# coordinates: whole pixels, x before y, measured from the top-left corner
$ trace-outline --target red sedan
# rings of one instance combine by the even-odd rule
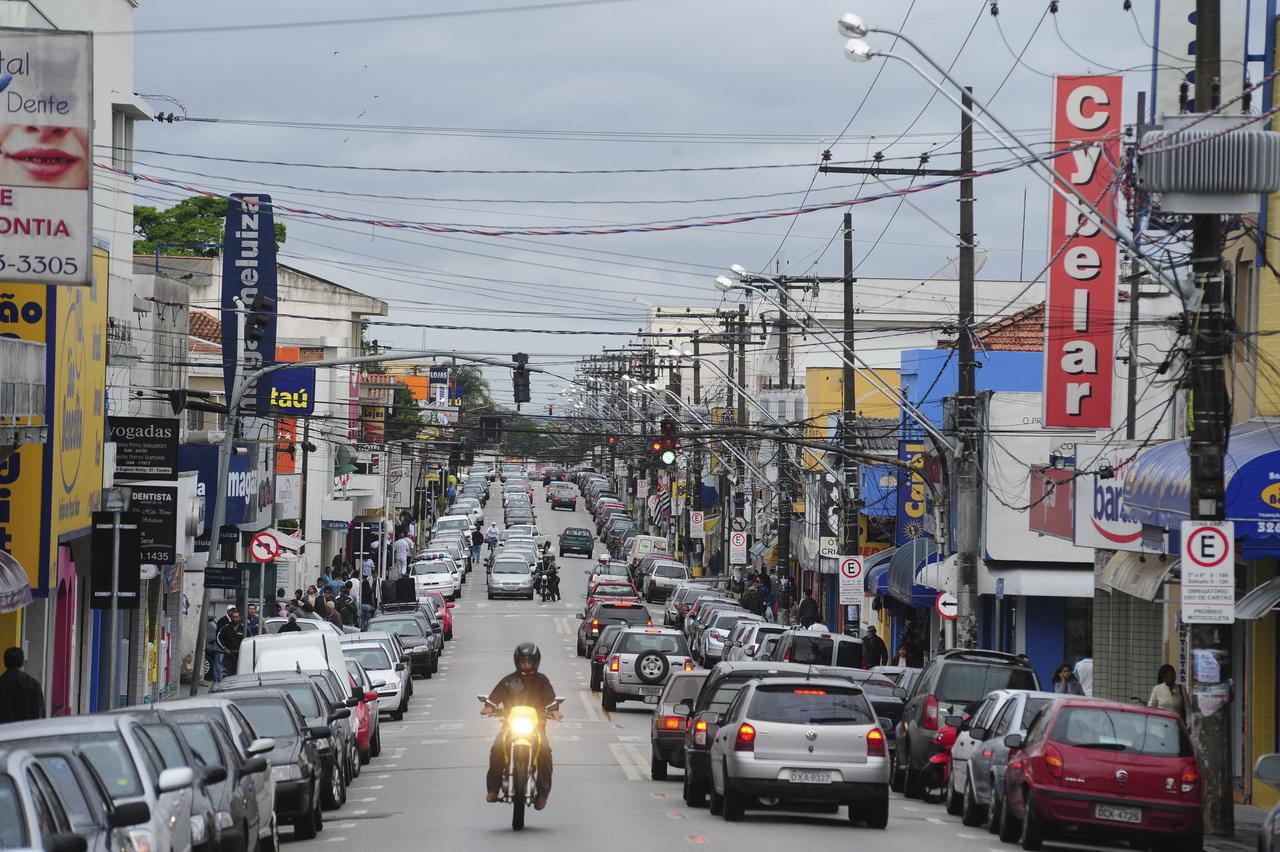
[[[1087,836],[1129,840],[1132,844],[1176,852],[1198,852],[1203,846],[1203,789],[1198,761],[1183,721],[1172,713],[1131,704],[1079,698],[1055,701],[1040,714],[1024,737],[1011,733],[1004,742],[1011,748],[1000,820],[1000,839],[1007,841],[1019,839],[1024,850],[1040,850],[1045,838],[1060,835],[1072,837]]]
[[[374,727],[377,723],[377,711],[378,695],[376,691],[369,690],[362,693],[362,698],[352,710],[353,717],[357,724],[357,732],[356,741],[361,763],[367,763],[371,757],[375,755],[374,742]],[[361,686],[354,676],[349,675],[351,687],[357,687]]]
[[[601,599],[638,600],[640,596],[635,587],[628,581],[619,582],[615,580],[596,582],[590,587],[587,597],[587,607]]]
[[[426,595],[433,601],[434,608],[440,619],[443,630],[444,639],[447,641],[453,639],[453,618],[451,610],[455,607],[454,603],[446,600],[438,590],[429,590]]]

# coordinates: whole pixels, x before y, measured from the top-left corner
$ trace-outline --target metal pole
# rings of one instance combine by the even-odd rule
[[[1226,288],[1221,217],[1213,214],[1193,216],[1192,268],[1194,283],[1201,296],[1199,311],[1188,313],[1188,328],[1192,329],[1190,379],[1192,424],[1189,444],[1190,464],[1190,513],[1192,519],[1224,520],[1224,461],[1230,425],[1230,402],[1227,391],[1224,359],[1230,354],[1232,321],[1225,300]],[[1234,816],[1232,768],[1231,695],[1228,690],[1210,706],[1202,706],[1198,696],[1204,691],[1198,682],[1196,666],[1191,666],[1191,733],[1204,768],[1204,828],[1207,833],[1225,836],[1234,835]],[[1219,94],[1221,37],[1219,0],[1196,0],[1196,66],[1195,111],[1205,114],[1218,106]],[[1229,660],[1232,644],[1230,627],[1210,624],[1194,624],[1189,632],[1193,660],[1202,652]],[[1208,689],[1222,688],[1216,676]],[[1234,667],[1224,662],[1222,672],[1232,671]]]
[[[698,330],[695,330],[692,335],[692,348],[694,361],[692,366],[693,384],[693,405],[701,405],[700,368],[699,347],[700,343]]]
[[[1137,428],[1138,365],[1141,276],[1140,267],[1136,259],[1130,257],[1128,272],[1129,293],[1128,356],[1127,374],[1126,439],[1136,440]],[[1146,92],[1139,92],[1137,98],[1137,123],[1136,142],[1140,147],[1145,127],[1146,105]]]
[[[955,642],[958,647],[977,648],[978,597],[977,565],[981,518],[978,509],[979,502],[976,367],[973,343],[975,315],[974,194],[972,178],[960,180],[959,287],[958,392],[956,396],[957,433],[961,443],[957,467],[958,504],[957,509],[957,615],[955,627]],[[973,129],[971,88],[965,87],[962,91],[961,171],[972,173],[973,155]]]
[[[842,344],[849,357],[842,363],[842,396],[841,445],[847,452],[857,449],[857,377],[853,360],[856,342],[856,315],[852,216],[845,212],[843,224],[843,297]],[[860,468],[854,459],[846,455],[841,459],[844,488],[840,555],[852,555],[858,551],[861,538]]]
[[[111,595],[109,611],[108,633],[110,649],[108,675],[109,690],[108,697],[108,710],[115,710],[118,706],[118,659],[120,648],[120,639],[118,635],[118,606],[120,563],[120,541],[121,511],[117,509],[112,512],[113,524],[113,537]]]

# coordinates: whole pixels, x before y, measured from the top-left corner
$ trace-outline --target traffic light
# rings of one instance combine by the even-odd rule
[[[613,435],[609,435],[606,439],[606,443],[611,453],[616,453],[617,443],[617,437]]]
[[[677,439],[678,429],[675,420],[669,417],[662,420],[660,426],[660,437],[654,439],[651,443],[651,451],[656,455],[659,462],[663,465],[671,465],[675,463],[677,458]]]
[[[529,373],[525,366],[528,361],[528,355],[523,353],[517,353],[512,356],[512,361],[516,365],[513,369],[513,381],[514,401],[517,404],[530,402],[530,392]]]
[[[265,330],[276,310],[276,299],[258,292],[254,297],[245,316],[244,332],[246,341],[261,342],[265,334]]]
[[[498,444],[501,440],[501,419],[496,416],[481,416],[480,421],[480,439],[481,443],[488,445]]]

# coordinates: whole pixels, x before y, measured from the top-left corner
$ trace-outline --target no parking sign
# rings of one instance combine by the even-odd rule
[[[1182,553],[1182,622],[1188,624],[1233,623],[1235,619],[1234,522],[1184,521],[1181,525]]]
[[[862,556],[841,556],[839,560],[839,600],[842,605],[862,602],[863,594],[862,581],[863,563]]]

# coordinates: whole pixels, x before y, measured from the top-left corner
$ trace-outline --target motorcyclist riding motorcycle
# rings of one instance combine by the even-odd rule
[[[485,533],[485,537],[488,544],[488,550],[491,555],[498,544],[499,538],[499,532],[495,522],[491,522]]]
[[[533,642],[521,642],[514,650],[515,671],[500,680],[489,695],[489,701],[505,712],[514,706],[527,706],[537,711],[543,728],[537,760],[537,788],[533,806],[537,811],[545,808],[551,787],[553,767],[551,749],[544,725],[547,717],[559,720],[564,717],[558,709],[546,709],[556,701],[555,691],[549,679],[539,672],[541,652]],[[505,732],[499,732],[491,748],[486,782],[487,788],[486,802],[498,802],[507,752],[504,746]],[[487,703],[480,713],[492,717],[497,711]]]

